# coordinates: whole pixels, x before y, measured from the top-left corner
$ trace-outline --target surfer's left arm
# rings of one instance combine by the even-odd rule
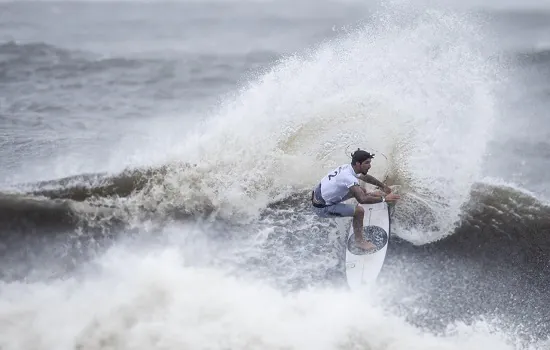
[[[391,193],[392,192],[391,188],[372,176],[367,174],[363,175],[363,174],[358,177],[363,181],[376,186],[380,188],[387,194]]]

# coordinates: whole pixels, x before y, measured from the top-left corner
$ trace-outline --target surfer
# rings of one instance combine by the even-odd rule
[[[357,247],[368,250],[376,247],[370,242],[366,241],[363,237],[363,221],[365,212],[363,206],[340,203],[353,197],[361,204],[369,204],[383,202],[393,202],[401,198],[399,195],[392,193],[391,188],[367,173],[371,166],[371,161],[375,155],[359,149],[352,154],[351,164],[344,164],[331,171],[322,179],[312,193],[311,199],[314,212],[320,217],[353,217],[353,227]],[[376,186],[383,190],[369,193],[359,185],[358,179]]]

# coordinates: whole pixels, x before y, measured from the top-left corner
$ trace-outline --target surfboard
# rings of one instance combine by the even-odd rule
[[[373,286],[382,268],[386,255],[390,233],[390,214],[388,204],[384,202],[372,204],[361,204],[365,210],[365,215],[363,223],[363,237],[372,243],[377,247],[370,250],[364,250],[355,245],[355,239],[353,229],[351,221],[347,230],[346,251],[346,276],[348,284],[351,290],[356,290]]]

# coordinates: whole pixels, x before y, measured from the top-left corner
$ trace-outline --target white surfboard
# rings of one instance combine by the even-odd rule
[[[352,225],[350,224],[347,230],[346,253],[346,276],[349,287],[353,290],[372,287],[374,284],[382,268],[386,255],[390,232],[390,216],[388,206],[386,202],[371,204],[361,204],[365,210],[365,215],[363,223],[363,236],[377,247],[368,251],[358,247],[355,244],[355,239]]]

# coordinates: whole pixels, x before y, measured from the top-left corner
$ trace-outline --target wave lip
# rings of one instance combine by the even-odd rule
[[[23,184],[16,187],[18,191],[0,192],[0,222],[7,231],[13,230],[20,231],[32,227],[37,229],[56,228],[74,229],[79,227],[108,229],[113,226],[126,225],[148,219],[161,223],[173,219],[183,219],[195,214],[207,214],[212,211],[212,204],[205,200],[202,206],[186,206],[186,201],[170,202],[179,196],[176,191],[161,207],[155,196],[165,197],[169,194],[165,192],[158,194],[159,189],[166,192],[163,182],[168,172],[175,171],[173,167],[166,167],[139,169],[129,169],[115,175],[104,173],[78,175],[54,180]],[[184,164],[176,169],[185,170],[193,167]]]

